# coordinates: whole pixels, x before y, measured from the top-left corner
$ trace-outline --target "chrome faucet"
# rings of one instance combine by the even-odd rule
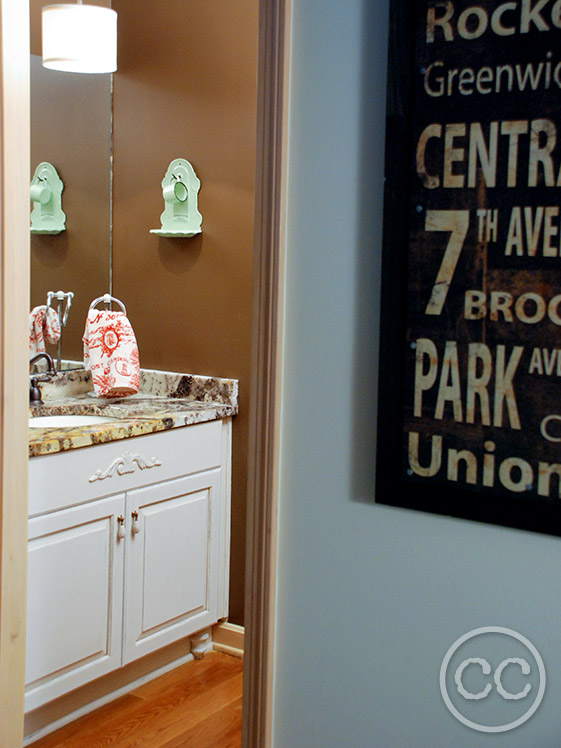
[[[30,359],[29,366],[31,371],[32,366],[36,364],[39,360],[44,359],[47,361],[49,368],[47,373],[42,376],[32,376],[30,382],[30,395],[29,400],[30,404],[43,404],[41,393],[38,383],[49,381],[52,377],[56,375],[56,369],[51,355],[45,352],[42,352],[37,354]]]

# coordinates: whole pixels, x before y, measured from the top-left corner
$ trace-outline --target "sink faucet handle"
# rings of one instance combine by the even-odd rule
[[[37,354],[31,358],[29,364],[30,368],[38,362],[38,361],[43,359],[46,360],[49,368],[48,371],[48,375],[51,377],[56,375],[56,368],[52,356],[46,352],[42,352]],[[48,381],[46,380],[42,380],[38,377],[38,381]]]

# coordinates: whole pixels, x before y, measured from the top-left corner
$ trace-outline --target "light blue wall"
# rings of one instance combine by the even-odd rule
[[[376,407],[377,334],[382,233],[387,0],[294,0],[293,86],[291,91],[289,237],[285,388],[283,411],[277,650],[274,720],[275,748],[481,748],[496,745],[512,748],[559,748],[561,740],[561,539],[381,506],[373,503]],[[439,668],[447,648],[463,633],[488,624],[515,629],[530,639],[544,658],[548,679],[545,697],[536,714],[518,729],[494,736],[474,731],[456,721],[445,708],[438,687]]]

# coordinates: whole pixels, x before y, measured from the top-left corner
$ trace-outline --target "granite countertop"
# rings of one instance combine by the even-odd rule
[[[82,370],[62,372],[49,382],[41,384],[41,388],[44,404],[30,406],[30,416],[57,415],[94,415],[115,418],[109,422],[61,428],[40,428],[34,427],[29,429],[29,457],[39,456],[167,430],[189,425],[234,416],[238,409],[238,384],[236,380],[142,369],[141,374],[140,392],[136,395],[108,400],[94,396],[90,372]]]

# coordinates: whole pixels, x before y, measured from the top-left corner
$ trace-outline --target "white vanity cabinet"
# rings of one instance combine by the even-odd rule
[[[226,616],[229,560],[230,418],[30,459],[30,498],[26,691],[27,712],[69,691],[157,649],[206,628]]]

